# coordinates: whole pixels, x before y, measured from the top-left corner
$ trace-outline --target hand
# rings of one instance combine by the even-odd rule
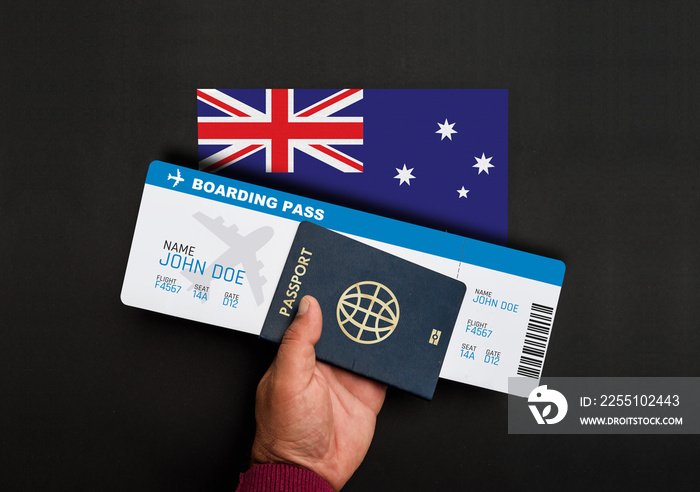
[[[377,416],[385,399],[386,386],[316,360],[314,346],[320,337],[322,328],[322,313],[318,303],[312,296],[305,296],[300,302],[298,314],[286,332],[275,359],[259,383],[256,398],[256,433],[251,454],[253,465],[267,463],[287,463],[302,466],[321,476],[336,490],[340,490],[361,463],[371,443]]]

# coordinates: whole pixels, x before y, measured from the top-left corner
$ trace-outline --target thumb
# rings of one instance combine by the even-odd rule
[[[320,307],[316,299],[311,296],[306,296],[301,299],[296,317],[285,333],[278,351],[275,364],[280,376],[285,379],[290,386],[300,385],[302,387],[290,388],[290,390],[295,392],[306,386],[313,375],[316,360],[314,346],[320,338],[322,329],[322,315]]]

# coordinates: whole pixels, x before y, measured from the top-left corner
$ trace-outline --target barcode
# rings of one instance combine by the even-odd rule
[[[554,308],[534,303],[531,306],[530,316],[526,333],[522,352],[517,372],[518,375],[539,379],[545,355],[545,351],[549,337],[553,319],[553,309]]]

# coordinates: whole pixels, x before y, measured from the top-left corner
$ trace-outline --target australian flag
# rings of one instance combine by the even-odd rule
[[[406,90],[380,89],[319,90],[315,89],[199,89],[197,93],[198,107],[198,136],[200,169],[321,200],[469,237],[505,244],[507,236],[507,128],[507,90],[427,89]]]

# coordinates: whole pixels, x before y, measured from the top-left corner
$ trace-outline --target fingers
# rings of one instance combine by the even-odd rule
[[[296,317],[285,333],[282,343],[299,340],[310,343],[313,347],[321,336],[322,326],[322,315],[320,307],[318,303],[314,297],[307,295],[302,298]]]
[[[298,312],[294,320],[285,333],[276,358],[275,364],[280,378],[283,378],[291,391],[296,393],[307,384],[313,375],[316,360],[314,346],[321,336],[322,326],[322,314],[318,302],[311,296],[305,296],[300,302]]]

